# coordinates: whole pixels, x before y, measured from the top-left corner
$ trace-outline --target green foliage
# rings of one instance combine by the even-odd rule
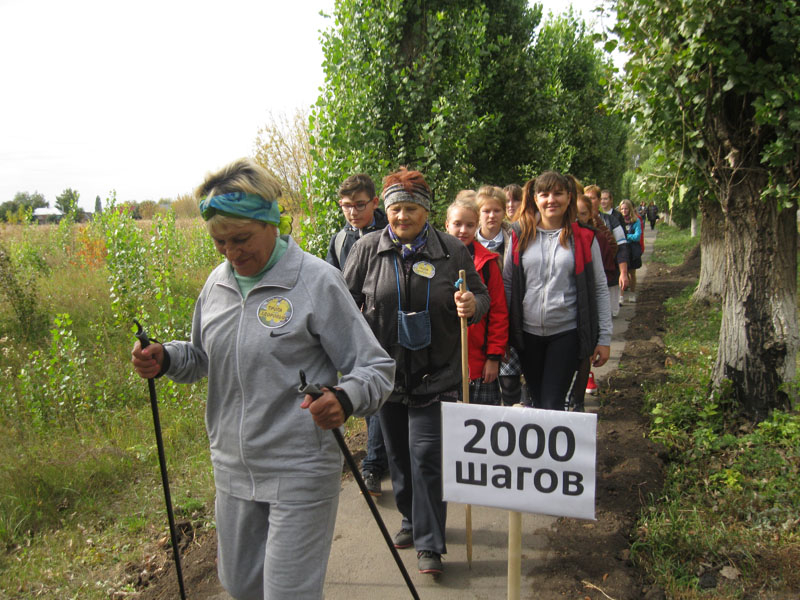
[[[108,253],[106,260],[110,290],[110,296],[116,327],[131,323],[133,318],[142,315],[144,308],[142,301],[143,286],[148,285],[148,264],[151,258],[158,260],[164,257],[150,257],[146,254],[144,236],[142,232],[135,224],[129,211],[117,208],[115,198],[111,197],[104,211],[91,225],[98,228],[103,235]]]
[[[33,208],[29,206],[19,205],[15,212],[8,211],[6,214],[6,219],[9,224],[16,224],[23,225],[31,223],[33,219]]]
[[[625,129],[617,115],[609,115],[599,106],[603,92],[597,77],[608,70],[582,24],[572,16],[549,23],[536,38],[541,9],[521,0],[488,3],[477,0],[454,0],[432,4],[411,0],[395,0],[381,3],[364,0],[339,0],[336,4],[334,27],[322,35],[326,83],[310,117],[311,176],[306,181],[305,195],[313,200],[302,228],[305,247],[321,254],[326,249],[331,233],[342,225],[334,193],[343,179],[356,172],[366,172],[377,180],[402,165],[422,171],[434,193],[433,220],[443,219],[443,210],[459,189],[487,182],[503,185],[526,180],[545,168],[559,168],[593,180],[617,183],[623,170]]]
[[[75,425],[79,414],[104,408],[96,402],[97,397],[91,394],[91,380],[87,371],[87,359],[72,330],[72,320],[68,314],[61,314],[54,317],[50,345],[47,351],[33,350],[17,376],[18,382],[13,399],[4,407],[7,411],[39,428],[65,423]]]
[[[691,302],[691,288],[667,302],[669,334],[664,337],[669,365],[668,381],[646,387],[645,406],[651,416],[650,438],[664,446],[670,458],[666,484],[660,499],[641,514],[632,555],[672,597],[692,597],[698,593],[698,564],[735,567],[743,576],[719,585],[719,597],[741,597],[753,589],[769,595],[774,590],[793,589],[791,564],[796,563],[795,550],[799,537],[796,516],[800,510],[800,415],[776,411],[756,427],[741,421],[730,390],[710,391],[710,372],[714,361],[721,318],[721,307]],[[683,250],[696,243],[680,232],[672,235],[670,255],[680,243],[679,236],[684,235]],[[662,228],[656,243],[656,257],[662,253],[662,233],[671,229]]]
[[[312,173],[307,190],[314,201],[313,219],[309,215],[302,227],[306,248],[322,255],[330,235],[341,223],[335,193],[341,181],[354,172],[367,172],[378,178],[404,164],[422,170],[435,192],[434,207],[441,207],[458,188],[464,187],[472,170],[467,151],[472,133],[485,125],[490,115],[477,115],[472,100],[481,90],[479,55],[486,42],[487,11],[478,5],[467,8],[449,5],[443,10],[430,9],[417,3],[395,0],[380,4],[358,0],[338,0],[335,11],[336,29],[322,34],[326,87],[310,118]]]
[[[28,221],[21,221],[20,217],[24,215],[28,215],[28,220],[34,209],[49,206],[43,195],[38,192],[31,193],[27,192],[18,192],[11,201],[7,201],[0,204],[0,219],[9,222],[14,222],[19,223]]]
[[[587,185],[591,183],[620,192],[627,158],[626,145],[628,127],[620,115],[610,112],[603,104],[605,89],[602,82],[611,77],[611,64],[595,46],[594,37],[587,32],[585,23],[570,11],[545,22],[538,35],[533,53],[533,67],[539,95],[525,108],[539,114],[538,118],[528,124],[527,147],[535,150],[528,154],[528,164],[521,178],[528,179],[548,168],[574,174]]]
[[[77,191],[67,188],[60,195],[56,197],[55,203],[55,207],[61,211],[65,215],[73,212],[78,209],[78,203],[80,195]]]
[[[672,266],[676,266],[682,264],[686,255],[687,249],[690,249],[698,244],[698,238],[692,238],[690,231],[663,224],[658,225],[658,252],[655,252],[651,260],[654,262],[661,262]]]
[[[757,2],[694,0],[688,3],[677,0],[615,0],[618,22],[613,31],[620,37],[623,49],[632,55],[626,67],[625,85],[618,100],[621,107],[633,118],[641,135],[663,149],[671,162],[701,176],[712,188],[725,187],[745,167],[762,182],[761,195],[786,203],[795,199],[800,167],[800,47],[796,42],[800,23],[800,7],[792,0],[761,0]]]

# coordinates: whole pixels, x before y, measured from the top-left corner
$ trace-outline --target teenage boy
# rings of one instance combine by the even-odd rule
[[[332,237],[326,258],[327,262],[342,271],[352,246],[364,235],[385,228],[388,223],[385,214],[378,206],[379,202],[372,179],[367,174],[358,174],[348,177],[339,188],[339,204],[346,220],[345,226]],[[388,472],[388,461],[379,419],[377,414],[365,418],[368,432],[367,452],[361,466],[362,474],[366,487],[371,496],[381,496],[381,480],[384,474]]]
[[[378,206],[379,202],[372,179],[367,174],[357,174],[349,177],[342,183],[339,189],[339,203],[346,221],[345,226],[335,235],[331,239],[326,261],[339,269],[343,270],[346,259],[352,247],[360,238],[368,233],[385,228],[388,223],[385,214]]]

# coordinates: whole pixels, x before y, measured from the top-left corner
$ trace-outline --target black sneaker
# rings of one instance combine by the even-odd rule
[[[374,474],[370,472],[363,473],[363,479],[367,490],[371,496],[375,497],[379,497],[382,495],[381,482],[380,478]]]
[[[432,551],[424,550],[417,553],[418,561],[418,568],[420,573],[436,575],[443,573],[443,568],[441,559],[441,555]]]
[[[413,544],[413,531],[409,529],[402,529],[394,536],[393,541],[394,547],[398,549],[403,549],[411,547]]]

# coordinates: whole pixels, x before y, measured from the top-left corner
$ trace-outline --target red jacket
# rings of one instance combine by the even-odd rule
[[[498,355],[502,357],[506,351],[508,340],[508,332],[509,320],[502,274],[498,261],[499,254],[490,251],[477,241],[473,241],[474,257],[474,263],[477,272],[488,288],[490,299],[490,306],[489,311],[480,322],[470,325],[468,329],[468,348],[470,380],[478,379],[482,376],[483,368],[487,355]],[[484,265],[488,265],[488,282],[484,273]]]

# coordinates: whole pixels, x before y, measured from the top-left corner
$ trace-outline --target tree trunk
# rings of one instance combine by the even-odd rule
[[[697,218],[696,214],[691,215],[690,226],[690,237],[694,239],[697,235]]]
[[[733,397],[743,413],[758,421],[765,419],[772,409],[789,409],[789,395],[780,389],[783,382],[794,379],[796,355],[799,343],[796,304],[796,279],[797,227],[795,206],[779,211],[775,201],[763,201],[759,196],[766,183],[766,176],[751,172],[728,184],[720,196],[725,217],[725,268],[726,280],[723,297],[723,313],[717,360],[714,371],[714,383],[720,387],[726,379],[731,382]]]
[[[701,213],[703,218],[700,235],[701,257],[701,267],[698,285],[693,295],[695,301],[715,302],[722,298],[725,279],[725,240],[724,217],[721,207],[716,199],[705,198],[700,202]]]

